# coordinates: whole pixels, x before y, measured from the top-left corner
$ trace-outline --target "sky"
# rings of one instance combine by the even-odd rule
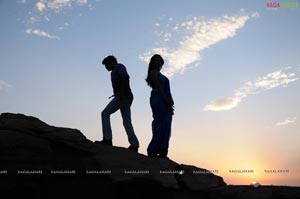
[[[162,73],[169,77],[175,106],[169,152],[169,157],[176,162],[195,165],[210,170],[223,177],[228,184],[249,184],[253,182],[269,185],[279,185],[300,186],[300,91],[300,1],[275,1],[277,5],[271,4],[267,1],[255,0],[238,1],[234,0],[219,1],[179,0],[121,0],[0,0],[0,113],[8,112],[25,114],[37,117],[49,124],[62,127],[78,128],[89,140],[102,140],[101,120],[101,112],[109,101],[108,97],[112,95],[110,75],[101,63],[103,58],[112,54],[117,57],[118,62],[125,65],[130,76],[130,82],[134,97],[132,108],[132,117],[133,125],[140,142],[140,152],[146,155],[146,149],[151,139],[151,128],[152,116],[149,100],[151,90],[145,82],[149,58],[157,52],[166,60]],[[116,113],[111,116],[114,145],[125,147],[129,145],[120,114]]]

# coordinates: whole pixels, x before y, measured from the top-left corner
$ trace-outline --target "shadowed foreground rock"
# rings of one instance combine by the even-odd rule
[[[36,118],[18,114],[5,113],[0,115],[0,198],[13,198],[17,197],[24,198],[299,198],[299,188],[281,187],[264,187],[254,188],[250,186],[227,186],[222,178],[197,167],[179,164],[169,159],[151,158],[124,148],[99,145],[89,140],[79,131],[75,129],[53,127]],[[195,175],[194,171],[203,171]]]

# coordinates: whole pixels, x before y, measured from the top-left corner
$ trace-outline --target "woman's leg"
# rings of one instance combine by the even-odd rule
[[[169,145],[169,141],[171,136],[171,130],[172,118],[172,114],[167,114],[164,119],[163,124],[162,123],[160,134],[161,134],[160,138],[161,136],[159,155],[161,157],[167,157]]]

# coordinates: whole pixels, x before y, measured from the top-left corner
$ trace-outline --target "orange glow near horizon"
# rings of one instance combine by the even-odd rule
[[[222,177],[227,184],[238,185],[250,185],[254,182],[258,183],[262,185],[289,185],[298,186],[300,185],[299,176],[300,178],[299,172],[295,171],[287,171],[283,164],[279,164],[272,159],[263,159],[259,153],[254,153],[243,154],[243,152],[238,152],[234,153],[234,156],[221,156],[215,155],[219,158],[217,158],[211,153],[207,154],[203,153],[192,153],[186,154],[182,151],[180,152],[172,150],[170,152],[171,158],[179,163],[194,165],[200,168],[216,171],[218,172],[214,174]],[[192,151],[196,151],[191,146],[190,149]],[[213,158],[209,158],[210,155]],[[249,170],[246,172],[243,170]]]

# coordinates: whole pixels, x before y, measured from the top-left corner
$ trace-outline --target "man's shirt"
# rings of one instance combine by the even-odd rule
[[[113,90],[114,96],[120,99],[121,100],[126,99],[131,100],[133,99],[133,95],[131,91],[130,86],[129,80],[130,78],[124,65],[120,64],[115,64],[117,65],[114,65],[112,70],[111,73],[111,79]]]

